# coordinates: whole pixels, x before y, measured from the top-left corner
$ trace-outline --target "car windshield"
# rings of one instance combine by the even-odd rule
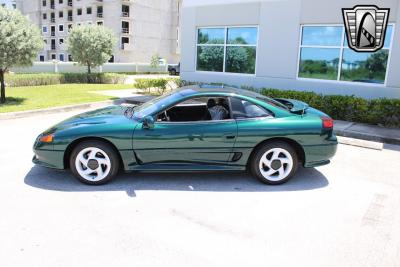
[[[195,92],[195,91],[191,89],[187,89],[185,90],[177,91],[173,91],[170,93],[153,99],[147,102],[142,105],[135,108],[134,112],[133,117],[140,119],[153,114],[167,107],[172,105],[180,100],[186,96],[191,94]]]

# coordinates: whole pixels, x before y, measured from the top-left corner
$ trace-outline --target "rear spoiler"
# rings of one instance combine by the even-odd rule
[[[293,113],[301,115],[305,114],[306,111],[309,107],[310,106],[306,103],[301,101],[290,99],[279,98],[275,98],[273,99],[283,104],[288,108],[291,113]]]

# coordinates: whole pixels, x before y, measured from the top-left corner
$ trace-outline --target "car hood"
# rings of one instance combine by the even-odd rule
[[[131,122],[131,123],[135,121],[127,114],[129,107],[123,106],[114,105],[99,109],[94,110],[79,114],[63,121],[55,125],[45,132],[53,132],[73,128],[77,127],[94,126],[117,124]]]

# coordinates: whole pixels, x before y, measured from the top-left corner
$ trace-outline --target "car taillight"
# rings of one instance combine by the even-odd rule
[[[328,117],[321,117],[323,126],[323,128],[328,129],[329,129],[333,128],[334,124],[333,119]]]

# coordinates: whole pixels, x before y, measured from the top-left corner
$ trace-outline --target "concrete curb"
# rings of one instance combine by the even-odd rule
[[[99,108],[115,104],[120,104],[124,102],[124,100],[110,100],[106,101],[89,103],[74,105],[56,107],[43,109],[23,111],[17,112],[1,113],[0,116],[0,120],[8,120],[13,119],[26,118],[41,115],[50,114],[54,114],[62,112],[66,112],[71,111],[83,109]]]
[[[365,140],[375,142],[391,144],[396,145],[400,145],[400,139],[383,136],[375,135],[367,133],[363,133],[350,131],[334,130],[335,134],[339,136],[350,138]]]
[[[334,133],[339,136],[358,139],[376,142],[396,145],[400,145],[400,129],[386,128],[373,125],[343,121],[336,120],[334,124]]]

